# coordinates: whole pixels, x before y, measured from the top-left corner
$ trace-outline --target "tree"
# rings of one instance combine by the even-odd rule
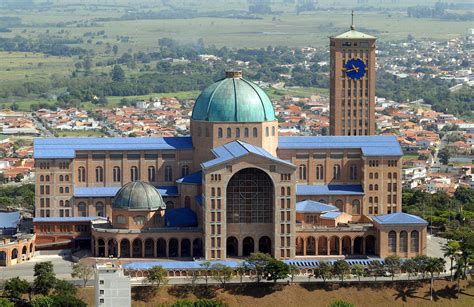
[[[444,148],[440,150],[438,154],[438,158],[439,158],[441,163],[445,165],[447,165],[451,156],[449,149],[446,147],[444,147]]]
[[[256,274],[255,278],[257,282],[260,282],[265,272],[265,268],[268,263],[269,262],[273,259],[270,255],[265,253],[258,252],[256,253],[252,253],[246,260],[247,264],[250,269],[254,270]]]
[[[119,82],[124,81],[125,77],[125,74],[123,70],[120,65],[115,65],[111,73],[112,80],[116,82]]]
[[[14,277],[6,281],[4,287],[4,291],[7,297],[14,299],[20,299],[23,294],[29,293],[30,289],[30,284],[24,279],[22,279],[18,277]]]
[[[65,280],[56,280],[55,286],[54,289],[54,293],[57,295],[71,296],[75,296],[77,292],[77,288],[71,283]]]
[[[357,276],[359,281],[360,281],[360,278],[364,275],[365,271],[365,269],[364,265],[360,264],[355,264],[353,265],[352,266],[352,270],[353,274]]]
[[[214,273],[213,278],[217,281],[221,283],[223,287],[224,287],[227,282],[231,279],[233,271],[230,267],[220,263],[217,263],[212,265],[212,269]]]
[[[343,300],[337,300],[333,302],[328,306],[331,307],[354,307],[354,304],[348,302]]]
[[[384,261],[385,262],[385,266],[388,272],[390,272],[392,278],[392,282],[394,280],[394,276],[400,271],[401,267],[401,260],[399,256],[397,255],[391,255],[387,257],[386,257]]]
[[[369,263],[369,271],[372,276],[373,276],[375,281],[376,281],[378,276],[382,276],[384,272],[384,267],[380,261],[374,260]]]
[[[56,281],[56,277],[53,269],[53,265],[51,261],[47,261],[49,262],[44,262],[36,263],[34,267],[34,277],[35,277],[33,285],[33,289],[36,294],[48,295],[51,289],[54,288]]]
[[[411,276],[416,276],[418,272],[417,271],[417,267],[415,261],[412,259],[407,259],[402,263],[401,268],[401,269],[407,273],[408,277],[409,280]]]
[[[117,56],[119,49],[117,45],[114,45],[112,48],[113,54],[114,52],[114,56]]]
[[[87,307],[87,304],[81,300],[77,298],[72,296],[60,295],[53,295],[55,296],[51,296],[51,298],[53,302],[51,306],[72,307]]]
[[[291,282],[292,284],[294,280],[294,278],[295,276],[299,274],[299,270],[298,267],[292,264],[290,264],[288,270],[289,268],[289,272],[288,274],[290,278]]]
[[[426,263],[425,268],[426,272],[430,274],[430,300],[433,300],[433,295],[434,279],[434,275],[437,274],[439,275],[440,272],[444,271],[444,266],[445,262],[443,258],[428,257]]]
[[[168,271],[162,267],[160,266],[155,266],[147,270],[147,276],[146,281],[152,285],[155,289],[155,290],[158,289],[161,284],[167,284],[168,280]]]
[[[14,303],[9,300],[5,298],[0,298],[0,307],[14,307],[15,305]]]
[[[322,278],[324,282],[328,279],[332,277],[332,271],[333,273],[332,267],[333,267],[331,263],[325,261],[321,261],[320,263],[319,261],[319,268],[315,270],[316,275],[315,278]]]
[[[207,289],[208,286],[208,282],[210,274],[211,264],[211,262],[210,261],[206,261],[202,263],[201,262],[200,266],[203,270],[204,269],[203,279],[205,280],[205,285]]]
[[[84,264],[80,262],[72,264],[72,269],[71,276],[74,278],[78,278],[82,280],[83,282],[83,286],[84,288],[87,284],[87,283],[92,277],[94,273],[94,269],[92,266]]]
[[[340,278],[343,283],[344,279],[344,275],[345,277],[350,271],[350,265],[344,260],[340,260],[342,259],[338,260],[333,264],[333,274],[340,277]]]
[[[271,280],[275,283],[276,283],[278,279],[283,279],[288,277],[289,272],[289,268],[287,264],[279,260],[273,258],[265,265],[264,271],[264,275],[265,275],[267,280]]]
[[[447,243],[442,246],[443,255],[444,257],[448,257],[450,260],[450,275],[452,281],[453,279],[453,269],[454,269],[453,265],[456,258],[458,256],[461,254],[460,245],[461,244],[457,241],[453,240],[448,240]]]
[[[52,307],[53,305],[53,299],[49,296],[36,296],[31,302],[31,306],[34,307]]]
[[[237,269],[235,269],[239,277],[241,287],[243,283],[243,278],[249,269],[248,265],[245,262],[240,265],[235,268]]]

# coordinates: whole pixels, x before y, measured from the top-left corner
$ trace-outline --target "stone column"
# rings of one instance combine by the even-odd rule
[[[366,249],[365,251],[366,245],[365,243],[366,239],[364,236],[362,239],[362,254],[365,255],[366,253]]]
[[[108,252],[109,242],[111,240],[104,240],[104,245],[105,243],[104,250],[104,256],[107,257],[109,256]]]
[[[350,249],[350,254],[353,255],[354,253],[354,247],[355,239],[352,239],[351,237],[351,242],[350,247],[351,251]]]
[[[319,253],[319,238],[315,238],[315,255],[318,255]]]
[[[154,248],[153,253],[154,258],[157,258],[157,252],[158,244],[158,240],[156,240],[155,242],[154,240],[154,246],[153,244]]]
[[[94,256],[97,257],[98,257],[99,252],[98,241],[94,240],[95,244],[95,252]]]
[[[120,257],[121,255],[120,242],[117,238],[117,257]]]
[[[303,255],[306,256],[307,254],[306,247],[307,249],[307,238],[304,238],[303,241]]]
[[[141,253],[142,251],[141,256],[143,258],[145,258],[145,241],[143,240],[141,240],[141,244],[142,248]]]
[[[339,238],[338,242],[339,244],[339,255],[342,255],[342,238]]]
[[[329,255],[330,255],[330,238],[328,238],[327,241],[327,250],[326,254]]]

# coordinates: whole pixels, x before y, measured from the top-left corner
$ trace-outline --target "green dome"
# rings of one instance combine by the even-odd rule
[[[157,210],[161,208],[165,209],[166,205],[165,205],[161,196],[157,189],[151,185],[147,183],[139,181],[136,181],[125,184],[117,193],[114,198],[112,206],[113,209],[138,210],[151,211]]]
[[[265,92],[254,83],[242,78],[240,72],[226,72],[226,78],[219,80],[204,90],[197,99],[194,106],[192,114],[192,119],[197,120],[215,122],[257,122],[272,121],[276,119],[274,109],[271,101]]]

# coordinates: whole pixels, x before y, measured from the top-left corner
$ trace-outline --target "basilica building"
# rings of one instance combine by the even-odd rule
[[[230,71],[220,80],[210,85],[196,99],[190,123],[190,136],[179,137],[129,138],[39,138],[34,141],[34,155],[36,163],[36,217],[34,221],[37,249],[71,244],[90,247],[95,257],[204,259],[213,260],[245,257],[256,251],[268,253],[279,259],[298,259],[348,257],[352,258],[381,257],[396,254],[404,258],[426,254],[426,221],[418,217],[403,213],[401,199],[401,160],[403,154],[395,136],[374,136],[374,39],[352,29],[331,39],[331,113],[331,124],[337,126],[333,136],[278,136],[278,122],[272,102],[264,91],[237,71]],[[341,67],[335,62],[352,63]]]

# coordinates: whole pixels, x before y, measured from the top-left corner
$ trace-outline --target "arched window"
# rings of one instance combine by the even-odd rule
[[[226,136],[227,138],[231,138],[232,136],[231,128],[227,128],[226,131]]]
[[[171,182],[173,180],[172,167],[169,165],[168,164],[165,168],[165,178],[164,178],[166,182]]]
[[[287,196],[291,196],[291,188],[289,187],[287,187]]]
[[[81,166],[81,167],[78,168],[78,181],[81,182],[85,182],[86,180],[85,172],[85,168]]]
[[[272,126],[272,136],[275,136],[275,129],[276,131],[275,127],[276,126]]]
[[[133,165],[130,169],[130,177],[132,182],[135,181],[139,180],[138,167],[134,166]]]
[[[256,127],[254,127],[253,130],[253,137],[257,137],[258,136],[258,132]]]
[[[223,132],[222,128],[218,128],[218,138],[222,138],[223,136]]]
[[[66,200],[65,203],[65,207],[69,207],[70,203],[69,200]]]
[[[393,175],[393,179],[397,179],[397,173],[394,172]]]
[[[392,173],[388,173],[388,179],[392,179]]]
[[[302,164],[299,167],[299,179],[302,180],[306,180],[307,176],[306,171],[306,165]]]
[[[281,187],[281,195],[284,196],[285,194],[285,188],[283,187]]]
[[[404,252],[404,253],[408,252],[408,233],[405,231],[401,231],[400,234],[400,252]]]
[[[360,201],[356,199],[352,201],[352,213],[353,215],[357,215],[360,214]]]
[[[95,173],[96,177],[96,182],[103,182],[103,168],[99,166],[100,167],[96,167],[96,175]]]
[[[65,175],[65,181],[69,181],[69,175]]]
[[[43,182],[44,180],[44,175],[41,175],[40,177],[40,181]]]
[[[149,166],[148,169],[148,181],[151,182],[155,182],[156,180],[156,170],[154,166]]]
[[[389,252],[395,253],[397,249],[397,236],[395,231],[390,231],[388,235],[388,248]]]
[[[373,173],[369,173],[369,179],[373,179]]]
[[[357,180],[358,176],[358,172],[357,165],[353,164],[350,167],[350,178],[348,179],[353,180]]]
[[[95,206],[96,210],[96,216],[104,217],[105,215],[105,211],[104,204],[101,202],[97,202]]]
[[[340,180],[341,172],[341,166],[338,164],[337,164],[333,166],[333,180]]]
[[[64,188],[63,187],[59,187],[59,192],[60,194],[64,193]]]
[[[116,182],[120,182],[121,180],[121,171],[120,167],[116,166],[114,167],[113,168],[113,181]]]
[[[239,138],[240,136],[240,128],[236,128],[236,138]]]
[[[377,191],[378,191],[378,184],[375,184],[374,186],[374,190]]]
[[[324,178],[324,169],[322,164],[318,164],[316,167],[316,179],[319,180],[323,180]]]
[[[85,203],[84,202],[80,202],[78,205],[78,216],[82,217],[86,217],[87,215],[87,208]]]
[[[411,239],[410,246],[410,251],[413,252],[419,252],[419,232],[415,230],[413,230],[410,235]]]
[[[143,216],[136,216],[133,218],[135,225],[141,225],[145,224],[145,217]]]
[[[63,175],[60,175],[59,177],[59,181],[62,181],[60,182],[64,181],[64,179]]]
[[[374,173],[374,179],[378,179],[379,178],[379,174],[378,173]]]
[[[181,170],[182,172],[181,176],[184,177],[188,175],[189,175],[189,166],[187,165],[183,165]]]
[[[69,193],[69,187],[65,187],[65,193]]]
[[[46,179],[45,179],[48,183],[50,180],[50,176],[48,175],[46,175]]]
[[[269,132],[269,127],[266,127],[265,132],[266,130],[266,135],[268,138],[270,133]]]
[[[64,206],[64,202],[65,201],[61,200],[59,202],[60,207],[63,207]]]
[[[244,128],[244,137],[249,137],[249,128]]]
[[[335,205],[342,213],[344,211],[344,207],[343,203],[344,204],[342,200],[336,200]]]
[[[373,189],[373,185],[371,184],[369,184],[369,190],[372,191]]]

